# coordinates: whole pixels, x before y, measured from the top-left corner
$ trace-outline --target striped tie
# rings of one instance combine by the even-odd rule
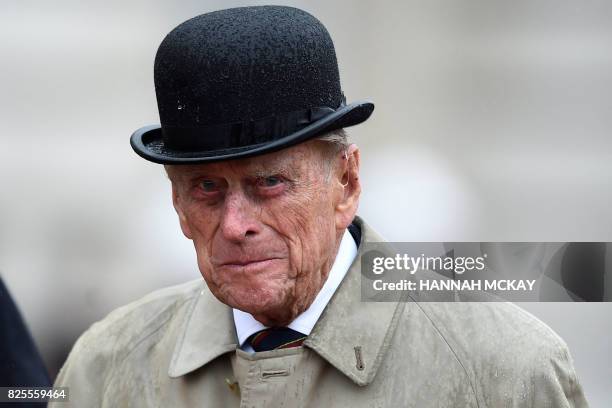
[[[250,336],[247,340],[256,352],[288,348],[301,346],[307,336],[301,333],[286,327],[274,327],[272,328],[264,329]]]

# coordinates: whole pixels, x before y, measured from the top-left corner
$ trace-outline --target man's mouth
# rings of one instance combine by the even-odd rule
[[[251,270],[264,269],[272,265],[276,261],[280,260],[282,258],[272,257],[273,258],[268,258],[246,259],[248,260],[240,259],[232,260],[224,262],[219,265],[220,268],[235,269],[247,269]]]

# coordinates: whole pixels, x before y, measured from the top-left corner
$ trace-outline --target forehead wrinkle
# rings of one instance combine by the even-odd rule
[[[313,160],[310,150],[305,148],[311,146],[296,146],[288,149],[260,156],[231,160],[224,162],[217,162],[204,164],[183,166],[170,166],[180,168],[176,174],[189,180],[206,175],[215,176],[226,176],[231,174],[240,175],[244,175],[252,177],[264,177],[276,174],[295,177],[301,174],[300,162]]]
[[[242,167],[244,167],[247,163],[239,163],[243,160],[231,160],[224,162],[217,162],[192,165],[178,165],[170,166],[171,170],[170,175],[176,174],[176,175],[184,177],[188,179],[196,178],[207,175],[216,175],[234,173],[238,173]],[[246,161],[247,159],[242,159]]]

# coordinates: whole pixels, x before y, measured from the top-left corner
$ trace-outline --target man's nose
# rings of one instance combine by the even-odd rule
[[[242,192],[234,192],[227,195],[224,205],[221,223],[220,227],[224,238],[233,242],[243,242],[247,237],[255,235],[261,231],[261,225],[258,216],[260,212],[256,204],[251,202]]]

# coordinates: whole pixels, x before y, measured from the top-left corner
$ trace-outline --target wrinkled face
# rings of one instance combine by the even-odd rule
[[[349,150],[348,158],[341,152],[332,156],[325,153],[323,142],[311,141],[276,152],[251,158],[199,165],[166,166],[173,188],[173,199],[184,234],[194,242],[199,268],[212,293],[225,304],[252,314],[257,319],[268,326],[287,324],[310,305],[323,284],[333,263],[342,234],[355,215],[359,193],[357,177],[359,153],[354,144]]]

